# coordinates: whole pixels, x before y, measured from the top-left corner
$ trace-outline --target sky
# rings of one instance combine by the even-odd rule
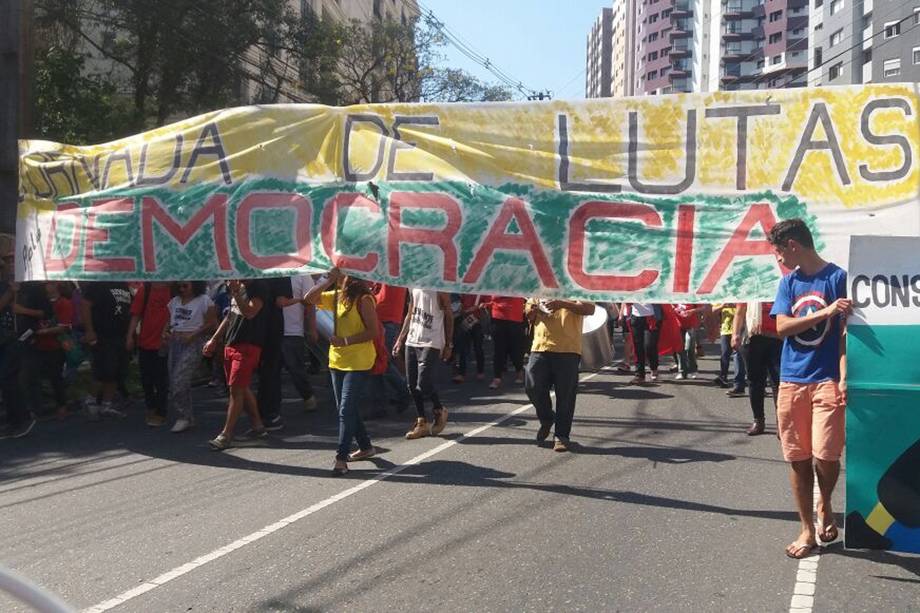
[[[612,5],[612,1],[590,0],[419,0],[421,10],[430,10],[452,32],[476,51],[526,87],[537,91],[551,90],[555,99],[584,99],[586,37],[601,9]],[[447,57],[443,65],[463,69],[488,82],[497,82],[497,78],[487,70],[462,55],[455,47],[448,45],[441,52]]]

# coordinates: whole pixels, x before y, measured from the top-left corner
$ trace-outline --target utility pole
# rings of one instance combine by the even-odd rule
[[[19,162],[18,141],[20,129],[22,98],[22,47],[21,43],[23,19],[22,0],[0,0],[0,233],[15,233],[16,211],[19,197],[18,178]]]

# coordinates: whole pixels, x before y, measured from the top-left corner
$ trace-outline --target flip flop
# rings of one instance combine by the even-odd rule
[[[818,522],[817,529],[818,527],[817,534],[818,539],[821,543],[828,544],[834,542],[839,536],[839,530],[835,523],[825,526]]]
[[[788,557],[794,559],[802,559],[810,556],[818,547],[817,543],[810,543],[806,542],[804,543],[796,541],[787,546],[785,552]]]

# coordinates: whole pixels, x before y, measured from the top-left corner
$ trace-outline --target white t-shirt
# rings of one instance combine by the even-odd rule
[[[304,304],[298,303],[283,308],[284,326],[284,336],[295,336],[303,337],[305,332],[304,321]],[[302,298],[306,292],[310,290],[314,284],[311,275],[300,275],[291,277],[292,295],[295,299]]]
[[[632,308],[631,315],[638,317],[646,317],[655,315],[654,308],[653,304],[649,303],[632,303]]]
[[[406,344],[415,347],[427,347],[442,349],[445,343],[444,314],[438,301],[438,291],[412,289],[412,302],[413,310],[411,314],[410,325]]]
[[[187,303],[183,305],[180,296],[173,297],[168,304],[170,316],[170,325],[173,332],[196,332],[204,326],[207,310],[214,305],[210,297],[204,294],[194,298]]]

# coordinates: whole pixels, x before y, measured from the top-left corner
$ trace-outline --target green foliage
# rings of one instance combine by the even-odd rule
[[[46,139],[75,144],[85,144],[107,141],[122,136],[131,129],[132,113],[128,102],[112,81],[101,75],[84,75],[85,58],[71,51],[52,46],[35,57],[32,83],[33,103],[33,135]]]

